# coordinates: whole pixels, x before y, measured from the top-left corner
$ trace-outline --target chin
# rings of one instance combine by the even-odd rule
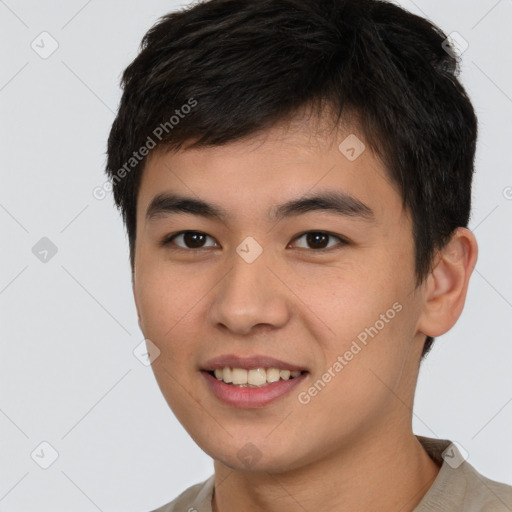
[[[265,443],[264,438],[260,441],[256,438],[251,441],[250,440],[236,441],[232,439],[223,446],[203,446],[202,449],[217,462],[235,471],[246,472],[255,474],[260,473],[278,474],[287,472],[302,467],[306,462],[307,455],[302,456],[297,453],[297,448],[292,446],[287,447],[281,445],[281,452],[276,452],[275,443]]]

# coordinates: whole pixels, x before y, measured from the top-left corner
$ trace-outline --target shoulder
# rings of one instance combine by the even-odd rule
[[[204,481],[191,486],[181,493],[172,501],[152,511],[153,512],[211,512],[211,501],[214,484],[214,474]]]
[[[512,486],[492,480],[482,475],[469,463],[465,462],[461,467],[465,480],[466,486],[465,501],[471,506],[467,510],[482,512],[503,512],[512,510]]]
[[[440,470],[434,482],[413,512],[512,512],[512,486],[489,479],[480,473],[469,463],[455,444],[449,440],[434,439],[418,436],[417,437],[431,458],[440,466]]]

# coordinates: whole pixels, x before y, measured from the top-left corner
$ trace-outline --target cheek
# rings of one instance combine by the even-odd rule
[[[323,367],[318,367],[317,379],[331,368],[336,377],[325,376],[332,380],[321,393],[326,407],[329,402],[351,408],[365,402],[369,403],[382,394],[390,394],[385,385],[396,386],[413,336],[417,309],[412,299],[411,290],[414,277],[412,270],[403,265],[400,273],[393,269],[391,261],[383,256],[353,267],[348,271],[333,272],[329,279],[323,281],[324,285],[320,286],[320,281],[312,280],[311,308],[318,312],[329,329],[328,335],[318,338],[322,345]]]
[[[197,333],[204,330],[198,323],[200,318],[204,318],[201,308],[204,308],[204,301],[199,300],[205,295],[199,277],[194,278],[175,271],[170,272],[168,264],[164,269],[162,264],[145,262],[144,268],[138,273],[135,289],[140,314],[142,320],[144,336],[155,344],[161,352],[152,364],[152,370],[163,395],[168,404],[182,423],[188,424],[189,417],[202,411],[194,411],[196,401],[191,398],[198,383],[194,381],[199,375],[193,363],[197,360],[201,341]]]
[[[309,272],[306,280],[308,285],[303,287],[300,294],[306,298],[305,302],[318,316],[328,328],[330,333],[324,340],[332,350],[341,351],[359,336],[360,341],[364,343],[366,328],[375,336],[384,337],[383,334],[391,331],[391,325],[398,316],[399,305],[392,306],[402,299],[404,284],[395,278],[393,273],[386,265],[381,264],[374,258],[372,262],[353,264],[349,267],[324,269],[318,269],[317,273]],[[366,337],[370,336],[367,332]]]
[[[323,364],[298,392],[303,393],[298,399],[308,416],[308,432],[323,432],[324,436],[323,444],[334,446],[340,442],[340,438],[347,440],[356,432],[360,432],[382,422],[382,418],[397,406],[398,389],[405,360],[407,356],[407,323],[400,315],[405,314],[398,303],[388,303],[387,298],[380,301],[368,301],[351,315],[341,312],[335,330],[340,336],[327,343],[324,339],[323,354]],[[379,317],[383,314],[388,323]],[[312,434],[311,443],[316,442]],[[326,428],[326,422],[331,426]]]
[[[198,340],[197,331],[202,328],[197,322],[205,316],[201,313],[205,303],[201,298],[205,296],[204,285],[198,275],[194,278],[179,272],[171,271],[155,262],[155,264],[147,264],[138,274],[134,289],[140,315],[144,336],[152,341],[160,349],[160,355],[154,362],[155,375],[163,367],[168,368],[172,373],[177,371],[181,374],[191,369],[185,364],[195,360]]]
[[[376,380],[370,370],[380,373],[387,378],[393,379],[394,368],[401,368],[407,351],[408,329],[407,313],[403,304],[397,299],[397,295],[383,295],[361,294],[356,302],[339,309],[336,318],[332,317],[331,324],[336,335],[324,341],[324,350],[326,369],[336,364],[337,373],[344,373],[349,382],[357,383],[358,387],[366,381],[370,382]]]
[[[145,260],[141,258],[137,271],[135,290],[140,313],[147,328],[160,338],[164,337],[174,331],[174,327],[181,323],[188,313],[193,310],[194,306],[204,294],[204,285],[200,276],[200,272],[190,275],[172,266],[154,258]]]

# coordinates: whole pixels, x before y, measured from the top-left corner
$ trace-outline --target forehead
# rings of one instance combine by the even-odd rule
[[[138,197],[137,211],[138,223],[145,221],[158,196],[165,194],[176,194],[183,197],[195,198],[201,202],[217,206],[218,212],[227,220],[231,215],[238,219],[256,217],[270,219],[283,212],[276,207],[297,198],[305,198],[320,192],[331,192],[345,196],[354,209],[364,204],[377,216],[381,216],[387,210],[401,210],[401,202],[396,187],[391,184],[383,164],[366,145],[362,134],[353,129],[330,130],[308,121],[277,125],[256,135],[222,145],[167,151],[156,148],[148,157],[141,181]]]

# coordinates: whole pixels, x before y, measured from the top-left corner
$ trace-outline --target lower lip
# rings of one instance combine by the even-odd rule
[[[227,384],[205,371],[201,372],[210,388],[216,397],[223,402],[231,406],[241,408],[256,408],[263,407],[288,393],[303,381],[307,377],[307,372],[303,373],[299,376],[288,380],[280,380],[258,388],[243,387]]]

